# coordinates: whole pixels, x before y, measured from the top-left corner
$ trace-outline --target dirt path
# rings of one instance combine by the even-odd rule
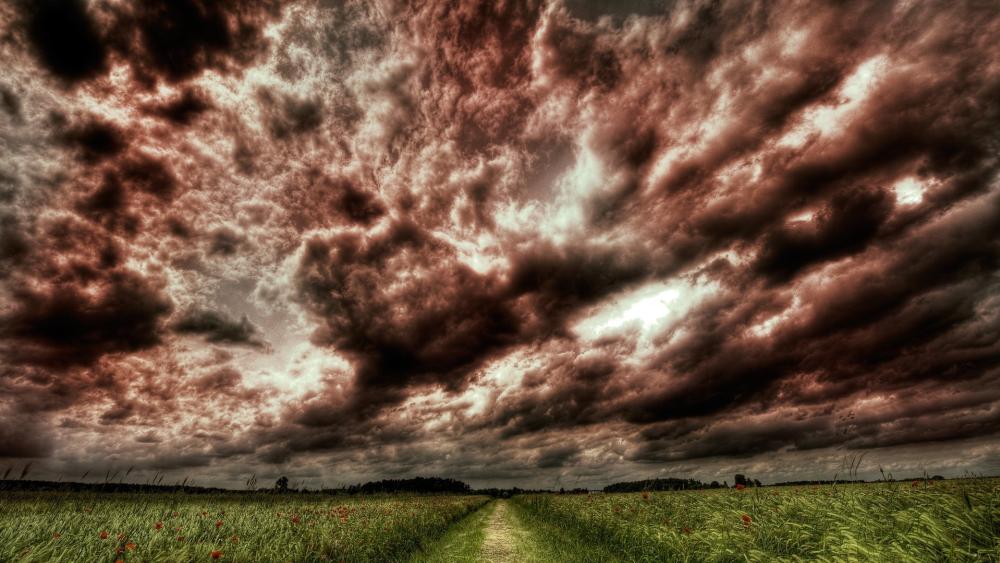
[[[549,556],[539,538],[520,520],[518,512],[507,500],[495,500],[467,517],[457,524],[437,542],[415,554],[410,563],[536,563],[560,560]]]
[[[515,547],[516,535],[524,532],[516,528],[513,519],[514,515],[510,511],[506,501],[499,500],[487,524],[485,537],[481,548],[479,560],[487,562],[496,563],[514,562],[518,560]]]

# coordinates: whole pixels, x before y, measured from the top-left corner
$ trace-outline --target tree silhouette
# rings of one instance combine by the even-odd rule
[[[278,492],[284,493],[288,491],[288,485],[289,481],[286,476],[281,476],[276,482],[275,486],[275,490]]]

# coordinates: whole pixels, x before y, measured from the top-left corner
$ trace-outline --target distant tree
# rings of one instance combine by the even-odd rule
[[[935,475],[931,477],[931,480],[936,480],[934,481],[940,480],[944,480],[944,477],[940,475]]]
[[[696,480],[691,479],[669,478],[658,478],[649,480],[614,483],[605,487],[603,492],[610,493],[637,492],[700,489],[708,488],[708,486]]]
[[[753,479],[753,483],[755,487],[761,487],[762,485],[760,481],[756,479]]]
[[[738,485],[747,486],[748,484],[747,480],[745,476],[741,474],[736,474],[734,478],[734,485]]]
[[[721,485],[717,482],[719,481],[712,481],[710,485],[710,488],[719,488],[720,486]]]
[[[289,481],[286,476],[281,476],[276,482],[275,486],[275,490],[280,493],[284,493],[288,492],[288,487]]]
[[[471,492],[471,487],[465,483],[451,478],[423,477],[417,477],[408,479],[390,479],[373,482],[369,482],[347,488],[347,492],[364,494],[406,492],[429,493],[458,493],[463,494]]]

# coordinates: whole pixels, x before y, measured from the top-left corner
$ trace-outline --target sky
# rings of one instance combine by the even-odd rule
[[[454,477],[476,486],[599,487],[611,482],[668,476],[732,482],[734,472],[769,482],[842,477],[844,459],[864,454],[859,476],[1000,474],[1000,18],[996,2],[760,2],[525,0],[442,2],[220,0],[1,0],[0,16],[0,469],[31,463],[35,478],[93,479],[131,468],[130,481],[152,479],[241,488],[252,473],[263,485],[283,474],[310,488],[420,475]]]

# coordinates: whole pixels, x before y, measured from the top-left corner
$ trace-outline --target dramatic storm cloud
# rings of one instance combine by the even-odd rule
[[[767,481],[833,477],[844,456],[865,453],[864,477],[886,467],[898,474],[1000,472],[1000,42],[1000,8],[989,2],[841,2],[835,3],[531,0],[446,2],[225,0],[6,0],[0,8],[0,423],[0,464],[25,464],[50,477],[134,466],[137,475],[160,471],[206,484],[238,486],[254,471],[264,480],[284,473],[316,486],[403,475],[447,475],[479,485],[601,485],[613,480],[664,475],[724,480],[741,471]]]

